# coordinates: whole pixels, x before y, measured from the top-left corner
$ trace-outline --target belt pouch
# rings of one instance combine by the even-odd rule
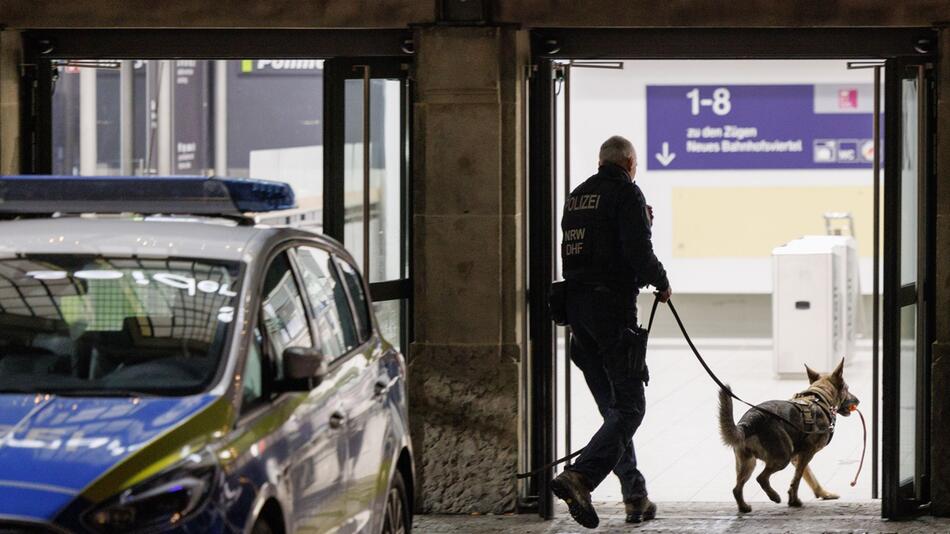
[[[628,361],[628,368],[633,376],[639,378],[645,383],[649,383],[649,373],[646,361],[646,354],[649,331],[639,327],[634,327],[625,329],[624,336]]]

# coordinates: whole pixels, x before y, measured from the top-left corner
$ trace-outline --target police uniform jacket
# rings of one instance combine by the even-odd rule
[[[561,251],[564,279],[594,285],[604,285],[618,289],[637,289],[650,284],[661,292],[669,287],[666,271],[654,252],[651,240],[651,221],[643,194],[626,170],[616,164],[608,163],[599,167],[598,172],[572,191],[563,209]]]

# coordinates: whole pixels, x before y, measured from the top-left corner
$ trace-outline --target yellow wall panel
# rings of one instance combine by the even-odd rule
[[[680,258],[764,257],[770,255],[773,248],[804,235],[822,235],[826,233],[823,215],[827,212],[850,212],[853,216],[860,257],[872,257],[873,189],[869,186],[848,187],[674,187],[672,193],[673,231],[673,256]]]

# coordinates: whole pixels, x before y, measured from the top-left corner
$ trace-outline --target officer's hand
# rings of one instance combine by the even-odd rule
[[[659,291],[655,292],[657,297],[660,302],[664,303],[668,302],[672,295],[672,291],[670,287],[669,287],[663,291]]]
[[[650,222],[651,226],[652,226],[654,218],[653,207],[650,205],[646,205],[646,207]]]

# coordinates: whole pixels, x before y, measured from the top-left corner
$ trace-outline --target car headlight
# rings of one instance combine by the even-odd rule
[[[86,525],[99,532],[123,532],[160,529],[174,526],[201,509],[212,493],[218,471],[217,465],[212,456],[195,454],[170,469],[123,492],[86,513],[84,517]]]

